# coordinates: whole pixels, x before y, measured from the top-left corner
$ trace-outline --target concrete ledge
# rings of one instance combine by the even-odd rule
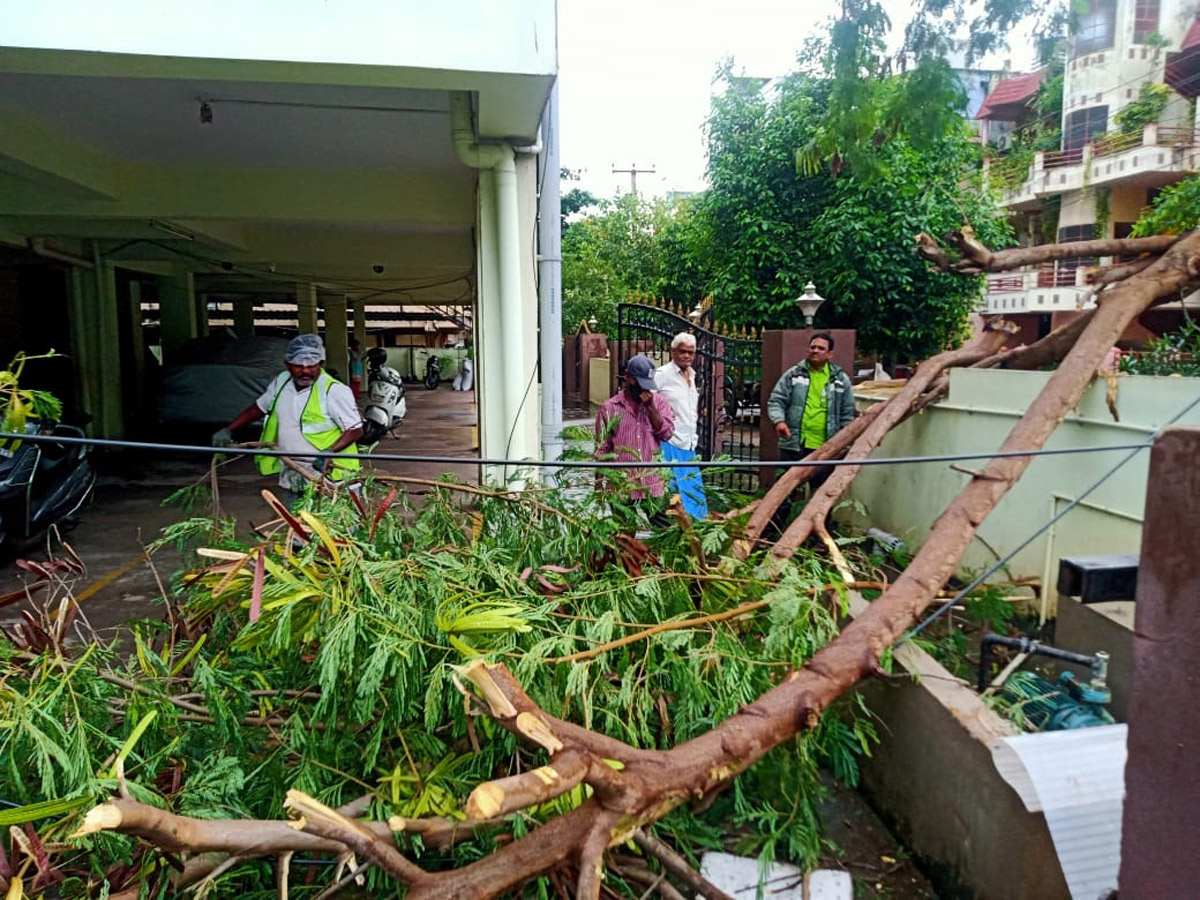
[[[1028,813],[1015,791],[1000,777],[992,761],[991,744],[997,737],[1018,733],[1015,727],[985,706],[978,696],[921,649],[906,643],[896,649],[896,661],[915,677],[868,681],[859,687],[870,710],[878,717],[881,742],[862,764],[862,789],[879,814],[914,855],[943,898],[1061,900],[1070,896],[1042,813]],[[858,614],[864,601],[854,601],[851,614]]]

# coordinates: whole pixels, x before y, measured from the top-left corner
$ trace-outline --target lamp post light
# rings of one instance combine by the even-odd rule
[[[687,317],[697,323],[703,315],[704,311],[701,303],[699,300],[695,307],[690,312]]]
[[[594,314],[589,317],[587,324],[590,329],[594,331],[598,325],[598,322]]]
[[[812,328],[815,315],[819,307],[825,302],[825,298],[816,293],[815,286],[811,280],[806,283],[803,294],[798,297],[793,301],[799,308],[805,317],[806,321],[806,328]]]

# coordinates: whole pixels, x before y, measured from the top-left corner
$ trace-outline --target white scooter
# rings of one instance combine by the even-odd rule
[[[387,365],[387,351],[379,346],[366,351],[367,371],[369,382],[363,413],[364,423],[363,444],[369,446],[377,443],[384,435],[392,433],[394,428],[401,424],[406,414],[405,390],[399,372]]]

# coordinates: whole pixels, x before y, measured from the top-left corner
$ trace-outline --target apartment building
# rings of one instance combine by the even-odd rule
[[[1053,121],[1040,123],[1035,97],[1059,72],[1046,69],[1005,79],[993,88],[977,115],[981,136],[996,152],[988,164],[990,182],[1000,190],[1022,246],[1125,236],[1156,192],[1198,170],[1196,95],[1200,88],[1200,25],[1197,0],[1089,0],[1087,11],[1079,17],[1061,65],[1062,101],[1058,149],[1045,149],[1046,139],[1054,140]],[[1082,258],[989,277],[982,311],[1007,315],[1022,324],[1021,340],[1035,339],[1093,304],[1091,272],[1114,260]],[[1152,312],[1124,337],[1131,341],[1142,340],[1180,314]],[[1041,149],[1030,151],[1037,133],[1042,134]]]

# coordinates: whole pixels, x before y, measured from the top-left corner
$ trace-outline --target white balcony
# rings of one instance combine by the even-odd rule
[[[1094,305],[1090,296],[1091,287],[1086,280],[1093,270],[1090,266],[1073,267],[1069,264],[1060,263],[1034,268],[1029,268],[987,277],[984,299],[980,311],[986,314],[1048,313],[1086,309]]]
[[[1198,161],[1197,134],[1193,128],[1164,128],[1152,123],[1145,126],[1140,135],[1104,135],[1080,149],[1037,153],[1024,180],[1012,187],[1001,189],[1001,200],[1005,206],[1015,209],[1032,209],[1040,205],[1042,198],[1115,183],[1157,185],[1173,182],[1183,174],[1196,170]]]

